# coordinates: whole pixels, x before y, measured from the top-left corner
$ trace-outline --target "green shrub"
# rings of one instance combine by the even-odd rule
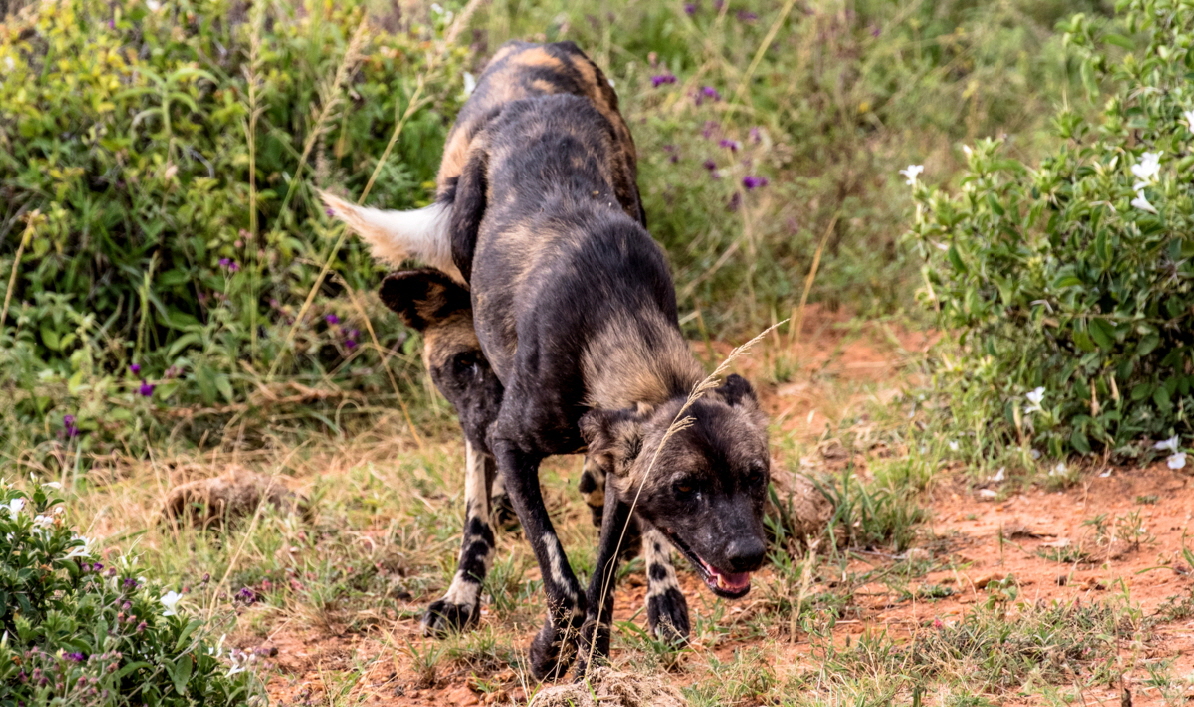
[[[154,412],[168,430],[170,406],[221,406],[254,401],[254,392],[275,400],[295,391],[269,388],[289,380],[338,392],[390,392],[396,387],[384,361],[408,334],[372,297],[342,297],[346,290],[372,290],[381,271],[356,239],[337,240],[330,221],[312,200],[310,184],[328,181],[359,195],[374,172],[379,172],[369,202],[402,208],[426,201],[448,120],[459,104],[461,48],[441,55],[432,39],[445,29],[404,20],[393,33],[366,22],[362,2],[257,5],[252,13],[233,0],[107,3],[96,0],[53,0],[30,6],[0,24],[0,154],[0,285],[8,304],[0,334],[3,396],[15,402],[2,416],[6,427],[24,426],[36,432],[26,443],[54,445],[63,414],[76,415],[81,434],[74,444],[90,454],[141,449]],[[417,90],[424,107],[410,115],[387,162],[379,161]],[[331,269],[306,311],[303,306],[325,261]]]
[[[948,394],[950,423],[972,431],[966,452],[985,457],[1012,443],[1055,456],[1104,450],[1129,457],[1140,452],[1139,441],[1179,436],[1168,444],[1178,464],[1180,439],[1194,435],[1194,180],[1194,4],[1186,0],[1134,0],[1118,4],[1127,32],[1139,35],[1141,49],[1112,60],[1105,47],[1136,47],[1128,37],[1096,31],[1096,25],[1080,14],[1061,27],[1082,58],[1082,74],[1092,94],[1101,82],[1112,92],[1100,120],[1094,123],[1062,109],[1055,120],[1065,144],[1034,169],[1006,156],[999,140],[982,140],[969,152],[969,167],[955,196],[914,181],[918,210],[912,238],[926,260],[924,301],[938,310],[941,326],[959,335],[960,355],[946,359],[937,373]]]
[[[124,560],[121,567],[106,568],[97,558],[88,541],[65,525],[52,485],[40,486],[30,496],[0,484],[0,705],[6,707],[49,705],[243,705],[261,698],[261,688],[247,669],[253,658],[236,650],[228,654],[207,642],[204,621],[186,618],[176,606],[180,597],[176,592],[163,593],[157,585],[135,575],[136,566]]]

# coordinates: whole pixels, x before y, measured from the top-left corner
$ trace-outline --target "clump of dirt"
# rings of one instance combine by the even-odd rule
[[[276,479],[249,471],[240,466],[233,466],[220,476],[186,483],[174,489],[167,497],[162,513],[164,517],[200,527],[216,529],[254,512],[260,504],[266,503],[285,513],[306,512],[305,500],[295,495]]]
[[[655,677],[615,671],[607,668],[598,668],[590,671],[588,679],[584,682],[559,685],[545,689],[534,696],[528,707],[688,707],[689,704],[677,690]]]
[[[786,531],[796,538],[815,538],[822,534],[833,515],[835,509],[830,499],[816,487],[810,479],[801,474],[788,472],[779,465],[772,465],[772,482],[775,486],[778,503],[772,503],[768,513],[779,518]]]

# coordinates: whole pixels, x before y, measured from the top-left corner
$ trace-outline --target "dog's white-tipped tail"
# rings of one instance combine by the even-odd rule
[[[327,192],[319,191],[320,196],[332,215],[343,221],[369,244],[375,257],[399,268],[405,260],[413,258],[441,271],[458,281],[464,281],[452,260],[449,228],[450,205],[438,201],[426,207],[409,211],[382,210],[353,204]]]

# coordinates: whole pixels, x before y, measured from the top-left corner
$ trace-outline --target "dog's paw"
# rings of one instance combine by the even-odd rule
[[[424,636],[433,637],[443,637],[451,633],[461,632],[475,625],[479,619],[480,609],[480,603],[454,603],[445,598],[436,601],[429,605],[421,620],[422,629]]]
[[[531,674],[539,682],[560,680],[566,672],[576,656],[579,639],[579,631],[574,628],[564,631],[558,630],[548,621],[532,641],[529,653]]]
[[[678,646],[685,644],[690,634],[689,612],[686,600],[682,592],[676,587],[669,587],[647,599],[648,626],[652,634],[659,640]]]

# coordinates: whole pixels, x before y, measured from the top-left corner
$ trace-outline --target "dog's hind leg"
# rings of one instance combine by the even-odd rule
[[[465,490],[466,516],[463,540],[456,573],[445,595],[430,605],[422,618],[423,633],[429,636],[439,636],[466,628],[476,623],[479,617],[482,582],[492,563],[495,543],[490,516],[490,490],[495,474],[494,462],[466,440],[466,467]]]
[[[653,528],[642,533],[642,546],[648,580],[648,589],[646,598],[648,625],[653,635],[659,640],[678,645],[686,641],[690,633],[689,613],[686,600],[680,588],[670,554],[671,546],[663,534]]]

